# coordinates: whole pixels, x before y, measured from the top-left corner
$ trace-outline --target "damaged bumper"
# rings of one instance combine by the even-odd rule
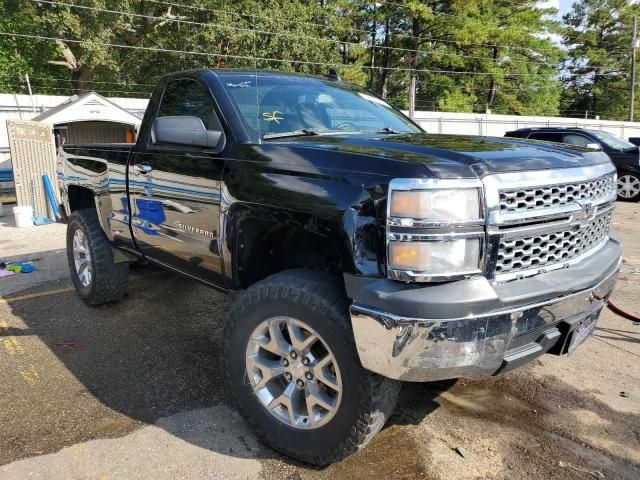
[[[503,284],[494,284],[481,277],[444,284],[428,286],[346,275],[345,280],[348,296],[352,298],[351,317],[354,334],[361,363],[367,369],[393,379],[421,382],[461,377],[484,378],[504,372],[528,362],[545,353],[560,355],[570,353],[589,336],[614,287],[621,260],[621,248],[618,240],[612,238],[601,250],[579,265]]]

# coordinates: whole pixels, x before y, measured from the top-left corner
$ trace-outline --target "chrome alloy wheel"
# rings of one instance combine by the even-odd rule
[[[250,337],[246,351],[246,370],[249,381],[257,398],[272,415],[287,425],[302,429],[318,428],[331,420],[337,412],[340,404],[342,392],[342,379],[336,359],[326,343],[314,330],[302,321],[287,316],[271,317],[259,324]]]
[[[73,246],[72,246],[75,269],[79,279],[83,286],[90,286],[92,279],[92,269],[89,245],[86,236],[82,230],[79,229],[75,231],[73,239]]]
[[[636,197],[640,192],[640,180],[636,177],[632,175],[623,175],[618,178],[617,184],[618,188],[618,195],[623,198],[630,199]]]

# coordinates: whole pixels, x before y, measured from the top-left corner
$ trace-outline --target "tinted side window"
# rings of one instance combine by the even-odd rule
[[[505,137],[518,138],[527,138],[527,132],[517,131],[509,131],[505,133]]]
[[[565,143],[582,147],[586,147],[590,144],[596,143],[595,141],[591,140],[586,137],[582,135],[576,134],[565,134],[563,143]]]
[[[562,136],[560,133],[546,132],[536,132],[529,135],[529,139],[539,140],[551,142],[555,142],[562,143]]]
[[[195,80],[187,79],[178,79],[170,82],[165,89],[158,112],[157,117],[172,116],[195,116],[200,118],[207,130],[223,130],[214,109],[214,102],[208,90],[201,84]]]

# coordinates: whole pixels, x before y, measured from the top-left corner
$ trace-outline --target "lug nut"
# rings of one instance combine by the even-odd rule
[[[304,387],[304,383],[303,380],[299,379],[296,382],[297,386],[301,388]]]
[[[308,366],[310,363],[309,359],[306,357],[305,356],[302,360],[302,364],[306,366]]]
[[[297,358],[297,353],[293,349],[290,353],[290,357],[294,359]]]
[[[288,372],[285,373],[285,378],[287,381],[291,381],[292,377],[292,375]]]
[[[284,367],[287,367],[289,365],[289,361],[285,358],[283,358],[281,362]]]
[[[305,374],[305,378],[308,380],[312,380],[313,378],[313,374],[310,372],[306,372]]]

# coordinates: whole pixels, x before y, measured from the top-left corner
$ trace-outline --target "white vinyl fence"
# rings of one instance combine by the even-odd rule
[[[508,131],[524,127],[544,127],[551,126],[580,127],[606,131],[623,138],[640,136],[640,122],[627,122],[568,118],[462,113],[417,111],[414,119],[429,133],[460,134],[501,137]],[[10,163],[6,124],[6,119],[17,119],[28,120],[45,111],[67,100],[66,96],[33,95],[0,94],[0,169],[11,167]],[[124,98],[108,98],[113,102],[141,118],[148,102],[147,99]]]
[[[428,133],[453,134],[460,134],[501,137],[508,131],[526,127],[576,127],[606,131],[624,139],[631,137],[640,137],[640,122],[631,122],[552,117],[503,115],[466,113],[436,112],[418,111],[415,115],[415,119]]]

